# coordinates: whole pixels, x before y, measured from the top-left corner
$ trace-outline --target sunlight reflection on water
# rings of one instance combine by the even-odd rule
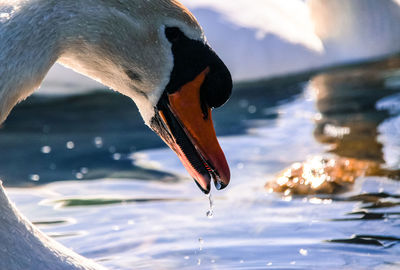
[[[296,196],[292,194],[269,193],[264,187],[267,180],[273,180],[280,171],[325,153],[328,148],[330,155],[345,156],[355,141],[364,141],[363,147],[354,148],[353,155],[360,155],[388,171],[382,162],[383,158],[393,168],[398,168],[399,146],[397,139],[400,133],[397,114],[380,118],[380,111],[354,112],[345,111],[346,118],[329,110],[332,102],[323,103],[308,85],[301,82],[305,90],[270,105],[271,92],[259,93],[253,97],[233,99],[235,106],[228,112],[220,111],[236,118],[234,122],[224,123],[230,119],[216,121],[217,128],[225,124],[235,129],[240,124],[241,130],[221,137],[220,141],[232,170],[231,186],[222,191],[213,191],[212,203],[195,186],[175,155],[167,148],[136,151],[116,159],[114,153],[106,152],[118,164],[128,161],[129,166],[146,167],[146,180],[132,177],[110,179],[106,177],[91,181],[73,181],[52,183],[34,188],[8,188],[10,195],[20,209],[44,231],[82,255],[92,258],[113,269],[344,269],[370,269],[388,267],[399,267],[400,240],[395,236],[400,234],[400,183],[383,175],[359,176],[352,189],[342,194]],[[335,136],[322,127],[327,123],[335,127],[350,126],[350,134]],[[99,135],[90,139],[91,147],[102,149],[108,143]],[[93,168],[79,163],[77,173],[90,174]],[[209,219],[205,214],[208,209],[213,210],[213,218]],[[375,138],[378,129],[383,152]],[[76,137],[74,151],[82,145]],[[354,125],[349,119],[355,115],[358,119]],[[367,131],[373,135],[367,138],[361,136]],[[49,155],[61,152],[53,147]],[[386,97],[385,102],[390,102],[398,98]],[[339,105],[344,108],[345,102],[340,100]],[[240,103],[244,108],[238,109]],[[360,127],[363,132],[357,133]]]

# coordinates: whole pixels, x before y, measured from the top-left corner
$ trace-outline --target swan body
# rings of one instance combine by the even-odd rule
[[[17,270],[21,269],[60,270],[100,270],[105,268],[79,255],[63,246],[40,231],[27,220],[15,207],[8,198],[1,183],[0,184],[0,269],[13,269]]]
[[[229,182],[230,174],[228,165],[216,138],[210,111],[226,102],[231,93],[232,81],[228,69],[208,45],[202,30],[195,18],[185,7],[175,0],[8,0],[0,0],[0,124],[5,120],[13,107],[37,89],[53,64],[58,62],[131,98],[136,104],[145,123],[165,141],[177,154],[202,191],[209,193],[212,178],[218,190],[226,187]],[[0,269],[24,270],[29,269],[47,270],[68,269],[104,269],[92,262],[83,258],[44,235],[20,214],[8,199],[0,184]]]

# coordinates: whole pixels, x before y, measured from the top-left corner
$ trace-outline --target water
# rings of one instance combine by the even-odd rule
[[[213,203],[213,201],[211,193],[210,192],[207,196],[207,197],[209,201],[209,209],[206,213],[206,216],[209,218],[213,218],[214,214]]]
[[[396,59],[389,62],[334,70],[318,75],[292,77],[237,86],[230,102],[222,109],[214,112],[217,132],[231,168],[232,180],[228,188],[222,191],[212,190],[213,197],[206,198],[189,177],[174,154],[143,126],[132,104],[122,97],[103,93],[52,100],[35,99],[18,107],[0,132],[0,174],[12,199],[20,210],[42,230],[77,252],[113,269],[400,269],[400,184],[395,178],[399,176],[400,136],[399,94]],[[295,163],[320,156],[366,160],[376,165],[378,169],[370,174],[358,177],[352,188],[344,193],[297,196],[292,194],[272,193],[264,187],[267,181],[273,181],[278,173]],[[204,214],[208,211],[213,214],[211,219]]]

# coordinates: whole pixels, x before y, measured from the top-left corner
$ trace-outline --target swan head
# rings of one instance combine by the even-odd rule
[[[232,88],[232,80],[228,69],[207,43],[203,31],[192,14],[176,0],[161,0],[153,1],[141,0],[131,1],[125,0],[105,1],[97,0],[104,5],[85,11],[85,18],[71,18],[78,21],[85,20],[78,29],[69,29],[59,62],[77,71],[97,80],[115,90],[131,98],[136,104],[146,124],[163,139],[176,154],[202,191],[206,193],[210,191],[211,178],[218,190],[228,186],[230,175],[229,167],[216,137],[211,116],[211,110],[224,104],[229,98]]]

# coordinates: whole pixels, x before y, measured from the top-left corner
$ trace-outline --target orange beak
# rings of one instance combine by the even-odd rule
[[[213,178],[215,186],[219,189],[223,189],[228,185],[230,178],[230,171],[224,154],[218,142],[211,117],[211,108],[206,108],[202,107],[200,93],[201,87],[209,71],[208,67],[193,80],[182,86],[180,90],[168,95],[168,102],[167,109],[163,109],[159,111],[160,116],[166,126],[169,130],[169,136],[161,135],[163,139],[176,153],[187,170],[194,179],[198,185],[205,193],[209,193],[211,178]]]

